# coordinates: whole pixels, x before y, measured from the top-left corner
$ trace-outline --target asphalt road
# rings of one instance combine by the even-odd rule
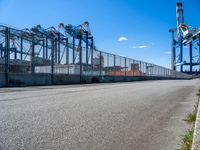
[[[182,119],[189,113],[193,111],[196,98],[195,94],[200,85],[200,80],[173,80],[169,81],[154,81],[108,84],[78,85],[37,87],[15,88],[6,88],[0,89],[0,149],[3,150],[32,150],[43,149],[84,150],[174,150],[180,147],[181,135],[190,127]]]

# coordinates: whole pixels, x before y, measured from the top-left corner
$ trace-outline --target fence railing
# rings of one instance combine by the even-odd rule
[[[126,77],[145,76],[160,77],[183,78],[187,79],[192,77],[191,76],[183,73],[174,71],[170,69],[146,62],[141,61],[112,54],[108,53],[98,50],[92,45],[88,45],[88,42],[83,41],[81,37],[78,39],[73,37],[69,37],[62,39],[56,37],[49,34],[49,35],[42,33],[35,33],[27,29],[25,30],[19,30],[11,28],[4,26],[0,26],[0,73],[15,73],[38,74],[49,74],[53,75],[60,74],[70,75],[89,76],[103,76]],[[93,44],[93,37],[92,42]]]

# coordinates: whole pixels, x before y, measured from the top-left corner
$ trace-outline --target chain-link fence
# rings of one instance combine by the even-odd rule
[[[148,76],[153,77],[180,78],[191,78],[191,76],[183,73],[174,71],[164,67],[149,63],[108,53],[97,50],[94,46],[88,44],[88,39],[76,38],[72,37],[60,38],[52,32],[43,33],[37,32],[27,29],[22,30],[18,30],[3,26],[0,26],[0,73],[27,74],[49,74],[53,76],[56,75],[62,75],[86,77],[104,77],[108,76],[113,77],[144,77]],[[93,42],[93,38],[91,41]]]

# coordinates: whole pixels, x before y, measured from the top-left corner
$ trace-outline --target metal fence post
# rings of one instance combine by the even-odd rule
[[[6,28],[5,31],[6,29],[5,36],[5,74],[6,82],[6,86],[9,86],[9,74],[10,60],[10,30],[7,26]]]
[[[114,79],[116,76],[116,55],[114,55]]]
[[[46,55],[45,58],[48,59],[48,38],[46,36],[45,41],[46,46],[45,44],[46,51],[45,54]]]
[[[100,77],[102,77],[102,52],[100,50]]]
[[[14,48],[14,58],[16,61],[17,57],[17,48]]]
[[[54,41],[55,42],[52,38],[51,40],[51,84],[54,84],[54,55],[55,45]]]
[[[34,59],[35,55],[35,40],[34,42],[35,38],[34,40],[34,35],[32,35],[32,39],[31,52],[31,73],[32,75],[35,71],[35,67],[34,65],[35,61],[35,57]]]
[[[182,41],[183,43],[183,37],[181,37],[180,42],[180,63],[184,62],[183,61],[183,46]],[[180,67],[180,71],[183,72],[183,65],[181,63]]]
[[[68,38],[66,38],[66,63],[68,66],[67,65],[68,71],[68,76],[69,74],[69,51]]]
[[[193,68],[193,64],[192,66],[193,60],[193,50],[192,52],[193,48],[193,45],[191,43],[189,46],[189,50],[190,64],[190,72],[192,72]]]
[[[24,59],[23,58],[23,53],[22,55],[23,51],[23,37],[21,35],[20,48],[20,60]]]
[[[61,51],[60,53],[61,49],[60,46],[61,42],[60,44],[60,38],[57,43],[58,45],[58,49],[57,47],[58,51],[57,49],[58,53],[58,56],[57,57],[58,61],[57,61],[59,65],[61,62]]]
[[[107,52],[107,63],[108,69],[110,65],[109,60],[109,54]]]
[[[45,59],[45,40],[43,38],[42,43],[43,47],[42,45],[43,54],[43,59]]]
[[[75,64],[75,37],[73,35],[73,64]]]
[[[2,59],[3,55],[3,47],[1,43],[0,45],[0,56]]]
[[[58,62],[58,50],[57,46],[58,42],[57,43],[56,39],[54,39],[54,59],[55,61],[53,62],[57,64]]]
[[[82,81],[82,36],[81,34],[79,41],[79,46],[80,50],[79,57],[80,71],[80,84]]]
[[[86,65],[88,68],[88,32],[86,30]]]
[[[92,42],[91,47],[91,67],[93,73],[93,55],[94,45],[94,41],[92,40],[94,40],[92,36],[91,40],[91,44]]]
[[[199,61],[200,59],[200,37],[199,39]],[[199,71],[200,71],[200,70],[199,69]]]
[[[125,81],[126,79],[126,66],[127,68],[126,61],[127,61],[125,56]]]

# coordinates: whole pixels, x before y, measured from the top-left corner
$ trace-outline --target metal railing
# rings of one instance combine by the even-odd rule
[[[146,62],[141,61],[112,54],[108,53],[98,50],[92,45],[88,45],[87,40],[86,42],[82,41],[81,36],[78,40],[73,37],[68,37],[64,39],[61,39],[56,36],[52,36],[51,34],[42,34],[35,33],[27,29],[25,30],[19,30],[4,26],[0,26],[0,73],[4,73],[6,74],[13,73],[36,74],[51,74],[52,76],[58,74],[70,75],[89,76],[102,76],[125,77],[148,76],[156,77],[177,78],[181,78],[188,79],[193,76],[178,72],[174,71],[170,69]],[[91,42],[93,44],[93,37]]]

